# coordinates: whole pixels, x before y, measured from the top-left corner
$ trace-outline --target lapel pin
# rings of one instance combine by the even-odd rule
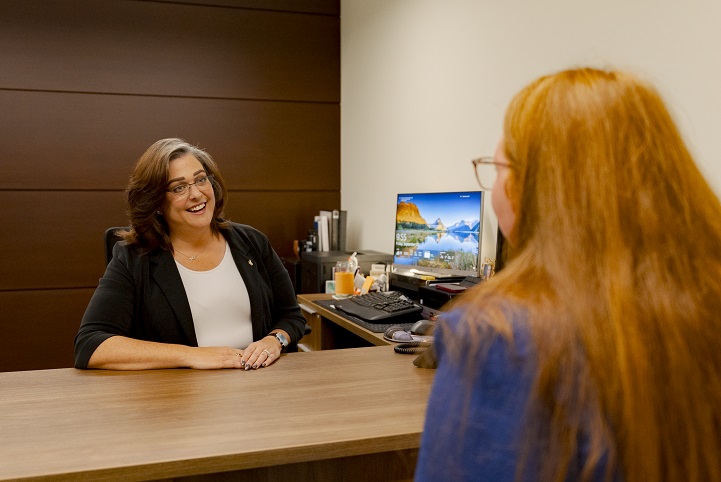
[[[252,266],[253,266],[253,264],[252,260],[249,259],[248,262],[249,265]]]

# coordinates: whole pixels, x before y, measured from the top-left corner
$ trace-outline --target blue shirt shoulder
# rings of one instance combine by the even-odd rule
[[[465,311],[457,310],[444,314],[436,333],[434,344],[438,360],[438,367],[429,399],[415,476],[416,481],[444,480],[510,482],[516,479],[519,464],[524,457],[528,466],[523,480],[533,480],[534,464],[542,457],[543,449],[540,445],[525,458],[523,451],[529,449],[522,440],[528,420],[526,410],[530,398],[537,366],[537,355],[529,327],[527,313],[522,309],[506,306],[504,312],[509,322],[511,337],[503,336],[483,321],[464,321]],[[589,441],[582,431],[576,445],[576,454],[567,474],[566,480],[576,480],[589,452]],[[607,460],[604,455],[593,471],[593,480],[603,480]],[[617,471],[611,479],[619,481],[623,478]],[[478,339],[482,341],[478,350]]]
[[[514,334],[510,342],[492,330],[485,329],[483,334],[478,332],[480,327],[463,322],[463,311],[454,311],[444,315],[434,341],[438,359],[437,371],[429,400],[416,473],[416,481],[436,480],[513,481],[519,455],[519,439],[527,400],[531,389],[532,379],[529,369],[534,360],[530,335],[522,315],[515,314],[517,319],[510,319]],[[493,337],[484,344],[483,353],[474,354],[474,341],[478,336]]]

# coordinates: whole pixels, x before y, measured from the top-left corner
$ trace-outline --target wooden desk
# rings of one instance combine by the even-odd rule
[[[329,294],[301,294],[296,297],[307,322],[312,329],[312,333],[302,339],[299,348],[312,351],[369,346],[385,346],[391,344],[383,338],[383,333],[375,333],[360,326],[334,312],[313,302],[320,300],[329,300],[333,297]]]
[[[198,480],[201,474],[212,474],[212,480],[398,480],[412,477],[425,414],[425,409],[434,371],[413,367],[411,357],[394,353],[391,346],[286,354],[274,366],[256,371],[224,370],[207,371],[183,369],[118,372],[114,371],[67,369],[0,373],[0,480],[29,479],[56,480],[144,480],[153,479]]]

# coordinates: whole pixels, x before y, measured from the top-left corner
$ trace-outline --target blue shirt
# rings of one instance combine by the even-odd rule
[[[512,349],[503,338],[496,334],[486,357],[471,358],[464,355],[457,360],[446,351],[450,349],[468,352],[473,335],[467,333],[468,329],[459,324],[461,313],[457,311],[445,315],[442,322],[445,326],[435,333],[434,346],[438,360],[438,366],[428,405],[415,477],[416,481],[463,480],[502,482],[514,480],[519,451],[518,438],[532,379],[524,368],[529,362],[529,333],[514,324],[514,345]],[[449,345],[446,337],[452,337],[453,344]],[[477,370],[470,377],[466,370]]]
[[[438,366],[429,400],[415,475],[416,482],[441,480],[511,482],[515,480],[517,467],[525,448],[521,439],[524,434],[526,406],[531,393],[536,366],[536,354],[524,313],[520,309],[508,314],[514,336],[511,343],[488,326],[483,333],[471,332],[481,328],[460,322],[463,312],[457,311],[445,314],[434,340]],[[581,465],[588,451],[588,441],[583,437],[579,442],[577,454],[567,476],[567,480],[577,480]],[[487,337],[489,343],[487,353],[470,357],[472,341],[480,336]],[[530,454],[531,461],[524,480],[535,480],[533,462],[542,453],[539,446],[539,452]],[[595,467],[594,479],[603,480],[604,462]],[[459,358],[456,352],[464,353]],[[616,473],[615,480],[621,479]]]

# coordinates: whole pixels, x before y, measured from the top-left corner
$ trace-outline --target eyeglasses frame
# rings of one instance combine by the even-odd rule
[[[497,167],[501,166],[509,168],[513,168],[511,164],[502,162],[495,161],[495,158],[492,156],[485,156],[470,160],[473,166],[476,179],[480,187],[485,190],[492,190],[493,186],[485,186],[483,182],[481,182],[478,171],[478,166],[483,165],[493,165]]]
[[[207,174],[202,176],[192,183],[186,183],[178,184],[172,188],[165,190],[178,198],[181,198],[187,195],[189,195],[191,186],[195,185],[198,190],[201,191],[201,186],[197,186],[197,183],[204,178],[207,178],[208,182],[208,185],[212,187],[213,183],[214,176],[211,174]],[[180,186],[184,186],[187,188],[181,193],[177,193],[172,190]]]

